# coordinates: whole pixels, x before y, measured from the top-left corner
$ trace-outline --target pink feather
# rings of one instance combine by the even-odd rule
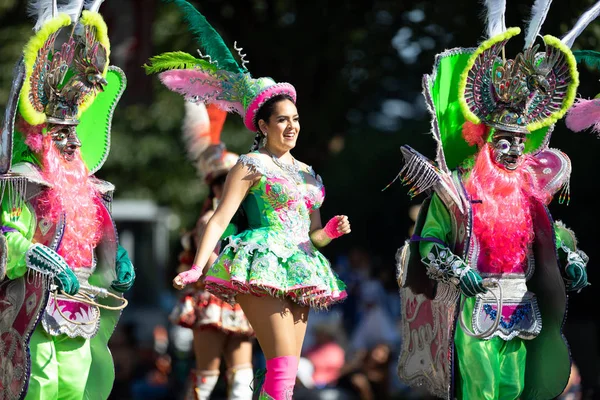
[[[585,99],[577,99],[576,103],[569,110],[565,121],[568,128],[575,132],[581,131],[593,126],[593,130],[595,133],[600,134],[600,99],[593,99],[589,100]]]
[[[240,101],[223,100],[223,97],[227,97],[228,93],[223,91],[222,85],[223,81],[222,77],[218,78],[211,75],[198,69],[194,70],[187,69],[185,70],[171,70],[163,72],[159,75],[160,80],[167,88],[184,96],[187,101],[194,102],[202,101],[208,104],[214,104],[221,109],[228,112],[235,112],[242,116],[244,115],[244,110]]]

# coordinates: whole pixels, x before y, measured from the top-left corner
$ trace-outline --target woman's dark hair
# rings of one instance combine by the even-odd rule
[[[219,186],[224,185],[225,181],[227,177],[227,173],[222,173],[219,175],[210,182],[209,189],[209,197],[211,201],[215,197],[214,188],[215,186]]]
[[[274,112],[276,104],[281,101],[288,100],[294,103],[293,98],[288,94],[283,93],[274,96],[265,102],[257,111],[254,121],[257,132],[251,150],[252,151],[258,150],[261,141],[263,137],[263,133],[261,132],[258,124],[260,120],[268,121]]]

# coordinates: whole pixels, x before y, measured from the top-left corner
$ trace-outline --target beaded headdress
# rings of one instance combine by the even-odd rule
[[[273,79],[265,77],[256,79],[252,77],[245,66],[248,62],[240,47],[233,46],[240,56],[241,66],[236,60],[220,36],[208,22],[204,16],[185,0],[164,0],[174,3],[182,10],[189,25],[204,53],[199,50],[200,59],[185,52],[170,52],[152,57],[145,67],[147,73],[160,73],[159,78],[167,88],[184,96],[188,102],[214,104],[225,111],[238,113],[243,119],[246,127],[253,132],[257,131],[255,118],[258,110],[266,101],[277,95],[287,94],[296,102],[296,90],[290,83],[276,83]]]
[[[521,32],[519,28],[504,29],[480,45],[470,58],[460,83],[460,104],[466,119],[474,123],[482,123],[500,130],[518,133],[528,133],[552,125],[563,116],[573,103],[578,82],[578,75],[575,59],[567,44],[549,34],[543,37],[545,48],[543,52],[534,42],[541,27],[541,22],[527,32],[524,50],[513,59],[505,59],[499,56],[508,40]],[[543,11],[547,12],[548,6]]]
[[[70,2],[71,7],[80,7],[81,19],[77,12],[75,18],[59,9],[54,1],[52,12],[47,22],[38,17],[37,25],[39,29],[35,36],[31,38],[24,50],[24,61],[26,74],[24,83],[20,96],[19,111],[28,124],[37,125],[48,122],[56,124],[77,125],[79,116],[91,104],[98,93],[102,91],[107,82],[105,78],[108,68],[109,44],[106,25],[98,13],[88,10],[81,11],[84,5],[83,1]],[[46,10],[41,7],[43,2],[34,2],[30,6],[42,13]],[[61,34],[69,35],[60,46],[56,41]],[[63,28],[73,25],[70,32],[63,32]]]

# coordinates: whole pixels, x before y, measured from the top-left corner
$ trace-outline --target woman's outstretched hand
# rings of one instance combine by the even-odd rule
[[[181,273],[176,276],[173,280],[173,287],[179,290],[181,290],[186,286],[193,283],[197,282],[202,276],[203,269],[197,265],[193,265],[191,269],[187,271]]]
[[[323,229],[326,235],[331,239],[335,239],[340,237],[351,232],[350,222],[347,216],[343,215],[339,215],[330,219],[327,223]]]

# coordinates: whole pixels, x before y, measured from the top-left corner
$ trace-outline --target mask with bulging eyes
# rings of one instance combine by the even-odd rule
[[[52,138],[54,144],[63,158],[67,161],[72,161],[77,150],[81,147],[81,143],[76,133],[76,125],[55,125],[50,127],[49,132]]]
[[[503,131],[497,131],[494,135],[492,141],[494,152],[494,158],[496,163],[511,171],[516,169],[521,164],[524,148],[525,134],[519,133],[511,133]]]

